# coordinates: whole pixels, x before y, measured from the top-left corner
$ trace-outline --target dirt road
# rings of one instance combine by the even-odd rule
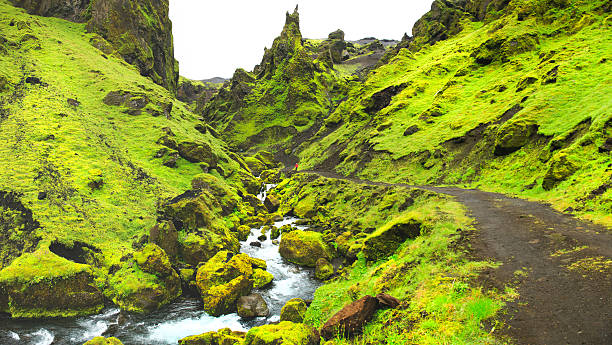
[[[510,337],[515,344],[573,344],[612,345],[612,232],[605,228],[556,211],[546,205],[493,193],[465,189],[391,184],[397,186],[420,188],[451,195],[466,206],[474,219],[476,231],[469,239],[472,255],[481,258],[492,259],[502,264],[499,268],[485,272],[481,278],[481,283],[487,287],[502,289],[507,285],[515,287],[520,295],[517,301],[508,304],[502,317],[505,325],[495,331],[501,338]],[[327,177],[339,178],[365,184],[378,185],[392,185],[385,183],[366,181],[318,171],[306,171]]]

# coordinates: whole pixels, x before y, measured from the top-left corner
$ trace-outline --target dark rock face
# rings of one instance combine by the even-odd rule
[[[16,193],[0,191],[0,249],[0,270],[10,265],[11,262],[25,252],[32,252],[36,247],[39,241],[35,234],[35,230],[40,227],[39,221],[34,220],[32,211],[24,206],[20,199],[20,195]],[[16,235],[19,230],[19,236]]]
[[[435,0],[432,5],[431,10],[416,22],[413,28],[413,35],[417,43],[424,44],[422,43],[432,44],[445,39],[461,31],[460,21],[466,16],[474,20],[483,20],[490,11],[498,11],[506,7],[510,1],[508,0]]]
[[[165,221],[161,223],[154,226],[150,231],[150,241],[156,244],[164,250],[168,255],[171,258],[175,257],[178,253],[178,233],[173,223],[169,221]]]
[[[379,306],[379,302],[375,297],[369,296],[364,296],[364,297],[346,306],[328,320],[320,330],[321,336],[328,340],[335,338],[339,334],[345,337],[351,337],[361,333],[365,324],[370,321],[377,310]]]
[[[177,90],[178,78],[178,63],[174,58],[174,52],[172,30],[172,24],[168,16],[169,6],[168,0],[140,0],[136,1],[120,0],[97,0],[91,4],[91,18],[87,25],[88,31],[96,33],[111,43],[114,49],[129,63],[137,66],[143,76],[149,77],[155,82],[173,92]]]
[[[87,9],[90,4],[90,0],[11,0],[14,5],[26,9],[31,14],[49,17],[57,17],[76,22],[83,22],[87,20]]]

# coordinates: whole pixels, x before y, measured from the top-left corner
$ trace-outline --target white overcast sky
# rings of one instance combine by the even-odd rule
[[[239,67],[250,70],[261,61],[265,47],[270,47],[274,39],[281,32],[287,11],[292,12],[298,2],[302,35],[306,38],[326,38],[327,34],[339,28],[344,31],[347,40],[355,40],[366,37],[386,38],[399,40],[405,32],[411,33],[413,24],[430,9],[433,0],[266,0],[259,1],[247,0],[170,0],[170,16],[172,21],[176,56],[180,63],[180,74],[191,79],[204,79],[214,77],[231,77],[235,69]]]

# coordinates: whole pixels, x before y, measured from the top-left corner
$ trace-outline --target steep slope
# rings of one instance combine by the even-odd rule
[[[119,55],[129,63],[137,67],[142,75],[150,78],[156,83],[163,86],[174,93],[178,86],[178,63],[174,58],[174,50],[172,32],[172,24],[169,18],[169,2],[165,0],[140,0],[136,1],[118,0],[44,0],[40,1],[22,0],[10,0],[14,5],[27,9],[28,13],[48,17],[56,17],[78,22],[86,22],[88,32],[97,33],[102,37],[92,35],[91,40],[108,55],[114,53]]]
[[[1,0],[0,6],[0,224],[0,310],[16,317],[70,316],[97,312],[109,299],[126,310],[143,312],[153,310],[179,296],[182,284],[175,269],[194,269],[199,261],[223,248],[235,248],[238,244],[236,229],[254,210],[252,205],[260,185],[240,157],[227,151],[224,143],[169,91],[141,75],[141,71],[122,59],[98,49],[98,35],[86,32],[86,24],[29,15]],[[185,275],[182,279],[187,286],[194,276]],[[157,258],[154,266],[142,258]],[[250,197],[251,204],[243,202],[241,196]],[[194,252],[205,257],[191,257]]]
[[[370,73],[364,83],[352,84],[348,98],[334,111],[311,141],[297,150],[303,165],[367,178],[418,184],[459,184],[549,201],[557,208],[611,225],[612,203],[609,188],[612,176],[610,153],[612,136],[609,51],[610,47],[610,1],[569,1],[513,0],[504,7],[492,1],[483,13],[470,10],[475,2],[457,1],[435,1],[431,11],[414,28],[414,37],[404,39],[397,49],[383,58],[388,62]]]

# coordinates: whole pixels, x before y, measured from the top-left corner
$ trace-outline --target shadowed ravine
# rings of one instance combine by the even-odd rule
[[[511,338],[519,344],[612,344],[612,275],[609,269],[597,269],[597,263],[612,259],[612,235],[608,229],[556,211],[546,205],[494,193],[449,187],[418,186],[367,181],[343,176],[331,172],[303,171],[326,177],[347,180],[358,183],[424,189],[450,195],[466,206],[474,220],[475,232],[466,235],[473,256],[497,261],[501,264],[498,268],[484,273],[480,278],[482,285],[503,290],[506,285],[516,287],[520,297],[507,305],[503,319],[505,326],[495,331]]]

